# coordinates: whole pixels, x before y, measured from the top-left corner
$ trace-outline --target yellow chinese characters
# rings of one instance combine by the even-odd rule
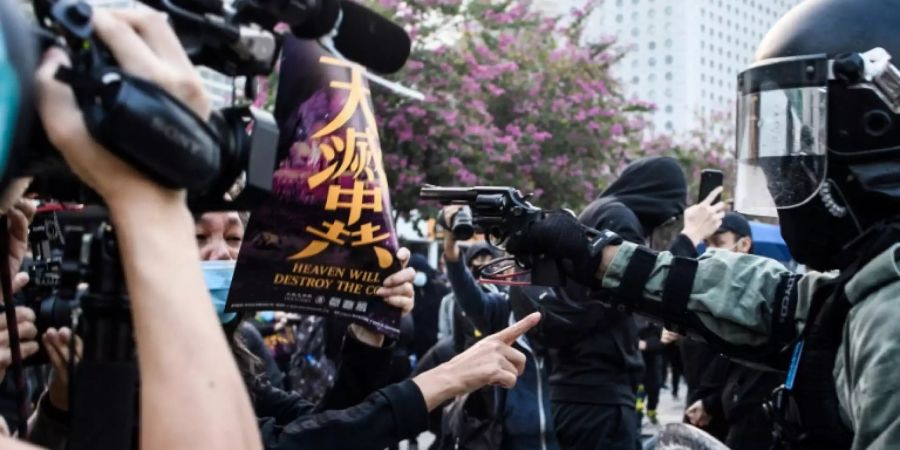
[[[383,212],[383,176],[380,169],[380,146],[374,117],[369,104],[370,92],[363,81],[364,70],[360,65],[324,56],[319,61],[324,64],[348,68],[350,72],[350,82],[332,81],[329,87],[348,91],[347,100],[335,118],[314,134],[311,138],[324,140],[319,146],[323,157],[328,164],[324,169],[310,177],[307,181],[310,188],[315,188],[329,182],[325,211],[347,211],[347,220],[324,221],[319,227],[309,226],[305,230],[316,238],[303,249],[287,259],[297,260],[311,257],[320,253],[332,245],[345,245],[349,243],[351,247],[372,246],[380,268],[389,268],[393,262],[393,254],[378,244],[390,239],[390,232],[382,232],[381,226],[370,222],[359,224],[363,211]],[[364,120],[364,131],[347,125],[357,112],[361,112]],[[352,188],[343,188],[338,180],[348,174],[354,179]],[[331,134],[342,129],[346,130],[343,136]]]

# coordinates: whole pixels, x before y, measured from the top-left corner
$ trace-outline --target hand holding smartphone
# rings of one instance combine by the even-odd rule
[[[706,199],[715,188],[723,185],[724,180],[724,176],[722,171],[714,169],[705,169],[701,172],[699,194],[697,201],[699,203]],[[721,202],[721,194],[720,194],[710,203],[714,205]]]

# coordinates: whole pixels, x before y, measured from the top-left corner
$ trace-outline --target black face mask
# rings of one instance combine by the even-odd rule
[[[836,257],[843,250],[845,246],[858,236],[860,232],[856,227],[849,213],[841,218],[833,216],[824,205],[820,197],[816,196],[804,205],[795,208],[779,210],[778,212],[782,236],[795,260],[813,269],[823,271],[841,268],[852,261],[841,261]]]

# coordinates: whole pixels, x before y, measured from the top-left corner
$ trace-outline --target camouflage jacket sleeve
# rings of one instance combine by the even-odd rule
[[[659,314],[665,300],[663,295],[675,257],[669,251],[656,254],[653,267],[643,286],[640,302],[629,302],[636,312],[650,315],[667,323],[674,323],[718,346],[722,351],[741,354],[734,349],[745,350],[749,353],[762,348],[782,348],[802,332],[809,306],[810,296],[816,285],[831,276],[813,272],[802,276],[794,274],[778,262],[768,258],[713,249],[697,258],[696,271],[684,309],[677,314]],[[622,290],[624,276],[633,256],[640,249],[636,244],[623,243],[602,279],[602,288],[616,297]]]

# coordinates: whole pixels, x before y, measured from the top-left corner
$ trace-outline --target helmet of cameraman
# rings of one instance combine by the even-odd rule
[[[820,270],[840,268],[851,261],[852,257],[840,257],[858,237],[888,218],[900,215],[900,73],[890,59],[900,60],[900,0],[806,0],[778,21],[765,37],[757,50],[754,64],[738,75],[738,165],[735,210],[754,215],[778,215],[784,238],[797,261]]]

